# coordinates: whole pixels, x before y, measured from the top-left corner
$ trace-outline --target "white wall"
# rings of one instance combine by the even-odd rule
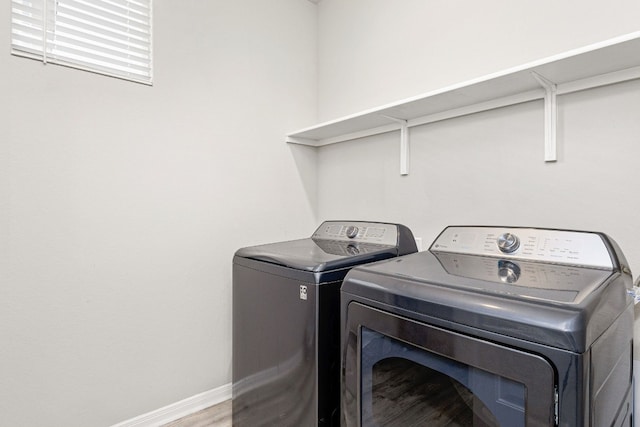
[[[328,218],[337,217],[379,219],[404,223],[428,245],[445,226],[454,224],[517,225],[602,231],[612,236],[622,247],[634,271],[640,274],[640,228],[638,222],[639,201],[636,188],[640,180],[640,140],[640,80],[560,97],[559,161],[555,163],[544,163],[542,100],[410,129],[411,169],[408,177],[399,175],[399,139],[396,133],[323,147],[319,151],[319,216]]]
[[[450,120],[411,129],[411,175],[399,177],[399,137],[397,132],[319,148],[318,166],[318,214],[320,218],[344,217],[405,222],[427,245],[448,224],[493,224],[559,227],[605,231],[621,244],[632,266],[640,273],[640,230],[637,217],[640,201],[636,195],[640,174],[640,82],[636,81],[559,97],[559,160],[555,163],[543,163],[543,106],[539,101]],[[518,65],[592,43],[640,30],[640,3],[634,0],[573,2],[537,1],[442,2],[365,0],[325,0],[319,4],[319,109],[322,120],[348,114]]]
[[[320,120],[339,116],[639,29],[640,4],[633,0],[574,2],[426,2],[419,0],[323,0],[318,7],[304,0],[242,1],[155,0],[155,86],[149,87],[9,56],[0,55],[0,215],[0,403],[1,425],[74,426],[107,426],[229,382],[231,357],[230,274],[232,252],[241,246],[308,235],[321,219],[362,218],[404,222],[427,242],[448,223],[507,223],[603,230],[620,242],[635,270],[640,270],[640,233],[635,225],[638,142],[639,82],[632,82],[560,98],[560,160],[554,164],[542,163],[542,103],[535,102],[412,129],[412,174],[406,178],[398,175],[397,135],[389,134],[314,150],[282,143],[285,132],[316,122],[316,100]],[[0,8],[0,31],[9,46],[9,7]],[[502,167],[516,172],[506,179]]]
[[[240,246],[309,235],[315,228],[315,151],[282,143],[285,132],[316,119],[316,5],[300,0],[242,1],[154,0],[154,87],[146,86],[9,56],[9,6],[0,8],[0,32],[5,50],[0,57],[0,374],[0,426],[107,426],[231,382],[231,258]]]
[[[537,0],[434,1],[416,0],[323,0],[319,5],[319,114],[321,121],[343,116],[481,76],[638,30],[640,15],[640,3],[636,0],[595,0],[573,1]]]

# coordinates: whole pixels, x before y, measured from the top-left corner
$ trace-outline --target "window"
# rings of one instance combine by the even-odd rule
[[[11,0],[12,10],[11,14],[12,54],[37,59],[47,63],[53,63],[72,67],[147,84],[152,83],[151,28],[151,0]]]

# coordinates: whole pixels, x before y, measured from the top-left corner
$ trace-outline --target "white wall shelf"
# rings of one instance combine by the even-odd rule
[[[556,161],[555,130],[556,96],[606,85],[640,78],[640,31],[574,50],[475,79],[446,87],[420,95],[299,130],[287,135],[286,142],[314,146],[322,146],[394,131],[401,130],[401,174],[408,174],[408,128],[451,118],[539,99],[545,99],[545,161]]]

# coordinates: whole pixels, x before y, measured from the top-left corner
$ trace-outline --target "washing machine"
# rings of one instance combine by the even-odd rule
[[[233,296],[232,417],[234,426],[276,426],[280,427],[339,426],[340,384],[340,288],[345,274],[354,266],[416,252],[416,243],[410,230],[403,225],[374,222],[348,221],[326,221],[308,238],[238,249],[233,259]]]
[[[621,251],[612,239],[602,233],[519,227],[448,226],[426,251],[351,269],[341,289],[342,337],[342,418],[345,426],[486,426],[519,427],[550,426],[583,427],[630,426],[632,422],[633,301],[627,290],[632,287],[631,273]]]

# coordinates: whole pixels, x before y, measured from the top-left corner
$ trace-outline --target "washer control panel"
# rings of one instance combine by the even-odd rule
[[[363,222],[333,221],[326,221],[315,231],[312,237],[314,239],[318,239],[340,241],[347,241],[365,243],[371,243],[392,246],[398,245],[398,229],[395,224]]]
[[[615,267],[607,245],[599,233],[545,229],[527,228],[477,227],[469,226],[452,226],[445,229],[432,244],[430,251],[435,252],[444,252],[495,257],[580,266],[611,270]]]

